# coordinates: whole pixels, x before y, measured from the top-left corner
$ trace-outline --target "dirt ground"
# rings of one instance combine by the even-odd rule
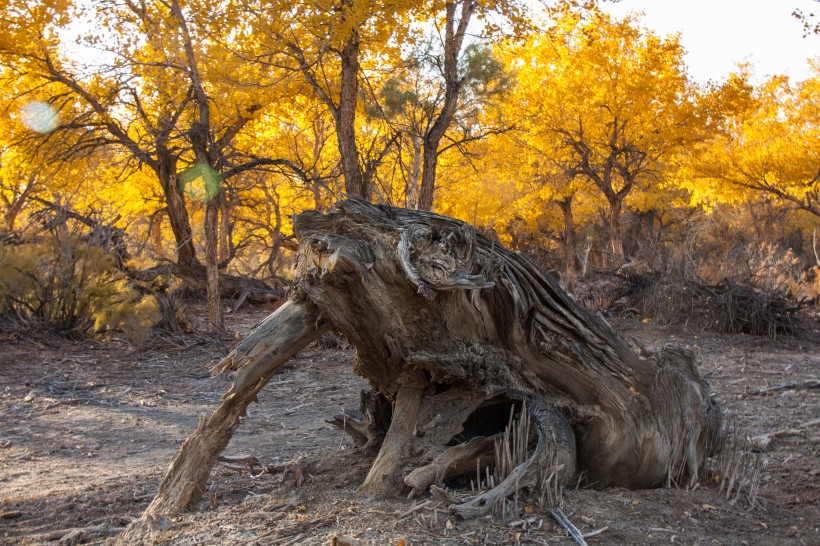
[[[195,337],[156,339],[142,348],[123,342],[75,342],[39,337],[21,339],[9,336],[0,342],[0,544],[108,543],[146,508],[179,444],[194,430],[199,416],[215,410],[229,380],[210,377],[209,368],[229,351],[235,339]],[[538,512],[502,519],[459,520],[427,498],[378,502],[358,498],[354,491],[366,474],[369,462],[354,450],[346,436],[325,422],[344,407],[356,407],[365,382],[352,373],[353,350],[325,341],[310,346],[287,365],[264,390],[223,455],[257,458],[257,464],[219,463],[212,473],[206,497],[195,512],[173,520],[159,541],[165,544],[367,544],[377,545],[464,544],[573,544],[549,516]],[[811,388],[820,377],[820,345],[819,341],[719,335],[658,328],[633,318],[611,318],[615,328],[653,348],[670,342],[694,349],[728,417],[750,437],[763,437],[759,491],[753,507],[725,498],[716,485],[703,484],[693,490],[667,489],[637,491],[573,489],[565,492],[563,510],[592,544],[820,544],[820,388]],[[231,314],[228,325],[239,338],[268,313],[258,308]]]

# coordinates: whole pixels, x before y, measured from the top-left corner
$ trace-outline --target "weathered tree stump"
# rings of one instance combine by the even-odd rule
[[[368,379],[373,391],[363,398],[363,418],[336,417],[358,444],[379,449],[359,493],[366,495],[420,494],[442,481],[493,461],[492,441],[506,429],[510,414],[526,406],[533,428],[521,447],[529,454],[512,472],[519,481],[545,464],[554,465],[560,480],[577,479],[579,471],[591,487],[651,488],[668,483],[693,484],[705,457],[719,445],[720,413],[689,352],[673,347],[637,353],[601,316],[589,314],[523,256],[510,251],[476,232],[469,224],[431,213],[378,206],[349,198],[328,215],[308,210],[293,219],[299,247],[296,279],[289,304],[276,312],[217,367],[218,372],[236,370],[232,389],[223,398],[223,406],[240,399],[244,407],[287,357],[327,327],[342,333],[357,349],[356,372]],[[198,446],[195,453],[183,446],[147,515],[182,511],[197,499],[215,457],[224,447],[237,422],[233,412],[219,433],[203,434],[222,408],[185,443]],[[197,457],[196,473],[179,460]]]

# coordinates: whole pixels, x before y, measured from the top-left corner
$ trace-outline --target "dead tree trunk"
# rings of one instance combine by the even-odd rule
[[[291,297],[294,302],[274,314],[217,368],[220,372],[239,368],[223,406],[236,400],[249,401],[286,356],[327,326],[340,332],[358,349],[355,371],[368,379],[374,391],[365,398],[365,420],[339,419],[357,442],[379,450],[359,493],[369,495],[419,494],[449,478],[497,461],[492,442],[507,429],[513,412],[530,414],[530,429],[516,440],[527,456],[517,462],[493,494],[500,495],[549,463],[564,482],[582,472],[591,486],[652,487],[670,483],[693,484],[708,452],[717,446],[720,415],[695,367],[692,355],[675,347],[639,354],[599,316],[590,315],[524,257],[497,245],[464,223],[428,212],[381,207],[351,198],[326,215],[310,210],[293,219],[299,243],[298,274]],[[187,471],[179,460],[190,456],[183,448],[150,509],[166,512],[183,510],[193,502],[216,455],[226,444],[233,427],[198,446],[197,477],[170,474]],[[274,352],[254,350],[254,346],[284,344]],[[463,509],[466,514],[480,512],[475,503]],[[374,411],[386,403],[393,411]],[[193,436],[204,438],[201,426]]]
[[[594,486],[652,487],[671,481],[692,483],[717,433],[720,415],[695,367],[692,355],[671,347],[647,356],[638,354],[604,320],[585,311],[522,255],[513,253],[477,233],[467,224],[427,212],[382,208],[355,201],[345,201],[330,215],[306,212],[294,219],[300,245],[298,290],[322,310],[326,321],[345,335],[358,349],[356,371],[367,378],[376,390],[396,399],[392,415],[402,417],[396,432],[392,423],[372,471],[359,491],[386,495],[404,481],[405,470],[437,455],[477,416],[489,424],[492,412],[500,413],[502,427],[467,433],[488,436],[501,431],[510,405],[498,402],[516,391],[552,403],[573,425],[579,470],[585,470],[588,482]],[[419,439],[417,432],[436,420],[431,432]]]

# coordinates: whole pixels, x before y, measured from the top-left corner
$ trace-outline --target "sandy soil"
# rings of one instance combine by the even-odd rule
[[[146,508],[178,446],[193,430],[200,415],[214,411],[228,380],[210,377],[209,368],[228,352],[235,339],[194,337],[157,339],[142,349],[123,342],[73,342],[52,338],[0,340],[0,544],[107,543]],[[378,502],[359,499],[354,491],[367,473],[368,463],[339,430],[324,422],[345,407],[356,407],[364,381],[352,373],[353,350],[324,341],[301,352],[264,390],[223,455],[256,457],[258,464],[221,463],[212,473],[208,493],[196,511],[173,521],[158,542],[173,544],[382,544],[573,544],[547,514],[535,512],[503,519],[458,520],[427,498]],[[643,491],[574,489],[564,493],[564,511],[593,544],[820,544],[820,391],[811,381],[820,379],[820,345],[817,341],[697,334],[674,329],[659,330],[636,319],[614,318],[615,328],[655,348],[669,341],[694,349],[728,417],[750,437],[767,436],[761,450],[760,489],[753,507],[727,499],[714,484],[703,484],[694,490],[664,489]],[[228,327],[240,337],[267,314],[261,308],[232,314]]]

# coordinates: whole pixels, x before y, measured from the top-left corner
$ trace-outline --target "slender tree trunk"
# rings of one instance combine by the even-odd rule
[[[363,175],[359,159],[358,149],[356,141],[355,126],[356,105],[358,98],[358,81],[360,40],[357,32],[353,31],[352,35],[345,44],[341,54],[341,85],[339,99],[338,113],[335,120],[337,136],[345,181],[345,189],[348,194],[367,200],[372,197],[372,188]]]
[[[462,87],[458,72],[458,61],[467,27],[476,6],[475,0],[458,0],[454,2],[447,2],[445,6],[444,68],[445,95],[443,106],[438,116],[424,139],[423,162],[423,168],[419,198],[418,209],[425,210],[432,210],[436,183],[438,151],[440,142],[450,125],[457,110],[459,95]],[[460,18],[456,20],[456,9],[460,5],[461,9]]]
[[[152,224],[152,234],[154,245],[154,249],[155,253],[158,258],[164,258],[163,240],[162,233],[162,212],[157,212],[154,216],[154,220]]]
[[[325,206],[322,196],[322,189],[321,185],[317,181],[322,177],[315,168],[311,170],[310,174],[312,181],[309,185],[309,189],[312,194],[314,202],[314,210],[323,210]]]
[[[18,216],[28,202],[29,197],[38,185],[35,176],[30,176],[23,191],[12,201],[7,204],[7,209],[4,216],[5,225],[3,229],[7,232],[12,232],[15,228],[16,220]]]
[[[216,170],[216,162],[220,151],[214,147],[210,115],[210,100],[203,84],[193,43],[186,19],[177,0],[171,0],[170,10],[176,19],[182,34],[188,72],[194,97],[199,112],[198,119],[191,124],[188,134],[197,162],[197,167],[201,169],[199,175],[204,183],[206,196],[206,212],[204,226],[206,245],[206,281],[210,329],[215,332],[223,330],[218,263],[219,228],[218,217],[221,195],[221,177]]]
[[[419,195],[416,208],[419,210],[432,210],[434,202],[434,194],[436,185],[438,150],[438,139],[435,143],[428,139],[425,142],[422,165],[423,167]]]
[[[567,291],[572,292],[577,278],[577,239],[572,210],[572,205],[573,197],[570,196],[558,201],[558,205],[562,211],[564,220],[564,248],[565,254],[564,258],[565,272],[565,283]]]
[[[219,239],[218,235],[219,219],[219,197],[215,196],[206,203],[205,228],[206,248],[207,290],[209,321],[211,331],[218,332],[224,330],[222,307],[221,309],[218,263],[218,247]]]
[[[617,198],[609,201],[610,209],[609,213],[610,235],[610,248],[614,262],[614,265],[619,266],[623,264],[625,258],[623,244],[621,226],[621,217],[623,202],[622,198]]]
[[[159,166],[157,175],[165,197],[169,222],[176,243],[177,263],[183,275],[195,276],[202,266],[197,259],[193,240],[193,236],[184,196],[178,184],[177,165],[177,159],[169,154],[158,159]]]
[[[422,150],[423,140],[420,135],[414,133],[412,136],[412,168],[407,188],[407,208],[414,209],[418,209],[419,201],[419,194],[422,166]]]
[[[231,249],[232,225],[231,227],[232,212],[232,208],[230,204],[223,194],[220,200],[219,245],[219,255],[218,259],[219,263],[223,263],[227,261],[230,255]]]

